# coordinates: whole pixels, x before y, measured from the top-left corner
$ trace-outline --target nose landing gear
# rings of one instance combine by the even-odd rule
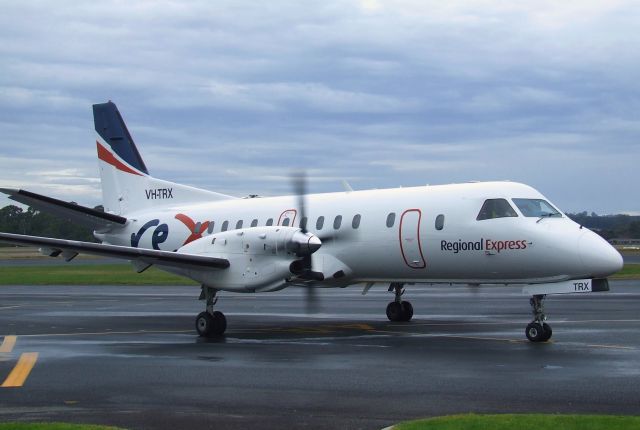
[[[395,300],[389,303],[386,309],[386,314],[389,320],[395,322],[406,322],[410,321],[413,315],[413,308],[410,302],[406,301],[402,301],[401,297],[404,294],[403,283],[391,283],[388,290],[390,292],[394,292],[395,296]]]
[[[196,329],[200,337],[215,337],[220,336],[225,332],[227,324],[226,318],[222,312],[213,310],[213,306],[217,303],[217,297],[216,299],[217,290],[203,285],[200,300],[206,300],[206,310],[198,315],[195,322]]]
[[[532,322],[527,325],[525,332],[528,339],[533,342],[546,342],[552,337],[552,328],[545,322],[546,318],[544,311],[544,303],[545,295],[535,295],[531,297],[530,302],[534,319]]]

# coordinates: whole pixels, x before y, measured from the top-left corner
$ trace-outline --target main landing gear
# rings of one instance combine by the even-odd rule
[[[395,322],[404,321],[402,322],[410,321],[413,315],[413,308],[410,302],[406,301],[402,301],[401,297],[404,294],[403,283],[391,283],[388,292],[394,292],[395,296],[395,300],[389,303],[386,309],[386,314],[389,320]]]
[[[206,310],[198,315],[195,322],[197,332],[202,337],[215,337],[220,336],[225,332],[227,324],[226,319],[223,313],[218,311],[214,311],[213,308],[217,301],[216,295],[218,290],[203,285],[201,294],[199,300],[206,300]]]
[[[531,297],[530,302],[534,319],[532,322],[527,325],[525,332],[528,339],[533,342],[546,342],[552,337],[552,328],[545,322],[546,316],[544,313],[544,303],[545,295],[535,295]]]

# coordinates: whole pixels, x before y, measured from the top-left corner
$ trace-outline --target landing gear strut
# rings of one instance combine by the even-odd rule
[[[198,315],[195,322],[196,329],[200,337],[213,337],[220,336],[225,332],[227,324],[226,319],[223,313],[218,311],[214,311],[213,308],[217,301],[216,295],[218,290],[203,285],[199,300],[206,300],[206,310]]]
[[[525,332],[528,339],[533,342],[546,342],[552,337],[552,329],[546,322],[546,316],[544,312],[544,303],[545,295],[535,295],[530,298],[530,303],[532,307],[532,311],[534,318],[532,322],[527,325]]]
[[[389,303],[386,309],[386,314],[389,320],[394,322],[405,321],[403,322],[410,321],[413,315],[413,308],[410,302],[406,301],[402,301],[401,297],[404,294],[403,283],[391,283],[388,292],[394,292],[395,296],[395,300]]]

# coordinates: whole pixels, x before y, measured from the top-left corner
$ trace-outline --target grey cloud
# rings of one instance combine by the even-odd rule
[[[21,2],[4,4],[0,24],[0,134],[0,186],[24,186],[95,204],[99,203],[91,104],[113,99],[124,115],[153,175],[229,193],[275,194],[289,191],[288,172],[302,165],[313,169],[312,192],[340,189],[339,178],[350,178],[356,188],[492,179],[519,180],[538,187],[565,210],[637,211],[640,197],[633,174],[640,159],[638,150],[640,97],[637,81],[640,7],[634,1],[587,1],[577,3],[470,1],[462,2],[343,0],[313,4],[291,1],[274,3],[190,1],[92,2]]]

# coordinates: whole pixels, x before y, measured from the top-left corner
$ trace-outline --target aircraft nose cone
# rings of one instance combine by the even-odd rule
[[[613,274],[622,269],[623,265],[623,259],[619,252],[601,237],[595,233],[587,230],[579,239],[579,251],[582,262],[587,273],[596,278],[603,278]]]
[[[316,236],[312,235],[309,239],[308,243],[309,253],[313,253],[315,252],[321,247],[322,243],[320,239]]]

